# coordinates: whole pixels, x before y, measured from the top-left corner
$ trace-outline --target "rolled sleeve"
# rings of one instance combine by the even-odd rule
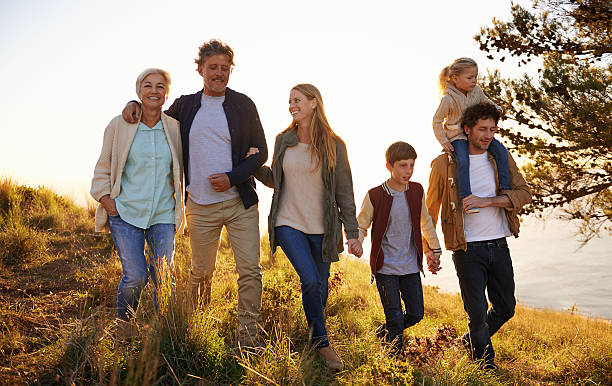
[[[434,253],[441,253],[441,248],[435,229],[432,219],[427,210],[425,196],[423,196],[422,201],[421,215],[420,224],[424,243],[423,244],[424,251],[426,252],[430,250],[434,251]]]

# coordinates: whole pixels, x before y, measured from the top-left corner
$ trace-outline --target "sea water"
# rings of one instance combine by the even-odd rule
[[[519,238],[509,237],[508,242],[513,263],[516,287],[516,297],[519,303],[528,306],[558,310],[570,310],[587,316],[598,317],[612,320],[612,237],[607,234],[593,240],[581,248],[576,235],[576,228],[569,223],[556,220],[541,220],[529,218],[522,222]],[[443,292],[459,293],[459,287],[452,259],[452,252],[444,250],[441,261],[443,269],[436,275],[427,272],[422,284],[438,286]],[[438,237],[443,240],[441,233],[438,228]]]

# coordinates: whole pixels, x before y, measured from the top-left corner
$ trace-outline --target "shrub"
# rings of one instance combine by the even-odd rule
[[[5,225],[0,232],[0,262],[6,266],[12,266],[31,261],[43,254],[48,250],[48,239],[46,235],[30,228],[18,222],[12,222]]]

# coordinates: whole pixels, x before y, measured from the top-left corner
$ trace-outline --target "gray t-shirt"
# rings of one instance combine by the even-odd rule
[[[414,244],[410,211],[404,191],[398,192],[392,189],[389,189],[393,197],[393,202],[389,217],[387,229],[382,240],[382,248],[384,255],[384,263],[378,273],[389,275],[404,275],[418,273],[419,269],[417,259],[417,250]]]
[[[229,200],[239,196],[235,185],[224,192],[216,192],[208,179],[211,174],[230,172],[233,166],[232,162],[231,139],[228,124],[222,104],[225,96],[215,97],[202,94],[201,106],[194,118],[189,135],[189,183],[187,189],[190,199],[201,205],[206,205]]]

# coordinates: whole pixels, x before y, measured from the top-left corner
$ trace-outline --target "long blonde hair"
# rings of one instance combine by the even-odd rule
[[[323,152],[328,160],[327,171],[330,172],[335,168],[337,159],[336,154],[336,141],[343,141],[335,134],[331,128],[326,117],[322,97],[318,89],[313,84],[298,84],[291,89],[296,90],[303,94],[309,100],[317,100],[310,127],[310,137],[311,141],[310,146],[311,151],[316,157],[317,164],[315,169],[321,165]],[[283,132],[298,128],[296,122],[292,122]]]
[[[477,63],[473,59],[465,57],[460,57],[462,58],[455,59],[454,62],[442,69],[439,75],[439,89],[441,93],[443,92],[446,87],[446,82],[451,82],[451,77],[454,75],[458,75],[467,68],[477,67]]]

